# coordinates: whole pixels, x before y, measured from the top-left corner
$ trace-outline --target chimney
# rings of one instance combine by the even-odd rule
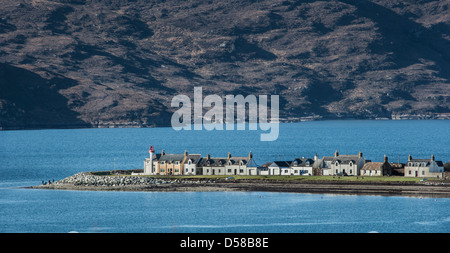
[[[165,155],[165,150],[163,149],[161,153],[162,156]]]
[[[408,161],[411,161],[412,160],[412,156],[410,154],[408,157]]]
[[[384,156],[384,163],[387,163],[388,162],[388,158],[385,154]]]
[[[187,150],[185,150],[184,155],[184,157],[187,157],[188,153]]]
[[[435,161],[434,153],[433,155],[432,153],[431,160],[434,161]]]
[[[249,159],[252,159],[253,158],[251,150],[249,154]]]
[[[363,155],[361,151],[359,153],[359,158],[362,158]]]
[[[317,152],[314,157],[314,161],[317,161],[318,159]]]
[[[208,152],[207,156],[207,160],[210,160],[210,154]]]
[[[335,157],[339,156],[339,154],[337,150],[335,152]]]
[[[231,153],[229,151],[228,156],[227,158],[230,159],[231,157]]]

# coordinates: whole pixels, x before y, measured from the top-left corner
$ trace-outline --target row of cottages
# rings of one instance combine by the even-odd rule
[[[407,163],[404,166],[402,174],[406,177],[428,177],[443,178],[444,174],[444,165],[442,161],[436,161],[434,155],[431,155],[431,159],[413,159],[409,154]],[[383,162],[373,162],[369,161],[365,163],[359,174],[361,176],[385,176],[400,175],[397,171],[399,167],[403,165],[388,162],[388,159],[385,155]]]
[[[197,167],[198,162],[201,158],[201,154],[190,154],[186,151],[182,154],[166,154],[164,150],[159,154],[156,154],[150,151],[150,157],[144,160],[144,175],[194,175],[198,174]]]
[[[356,155],[341,155],[337,150],[334,156],[325,156],[320,159],[315,154],[314,158],[297,158],[292,161],[276,161],[271,163],[267,167],[258,170],[260,175],[310,175],[319,176],[323,175],[340,176],[382,176],[403,175],[407,177],[433,177],[442,178],[444,171],[444,165],[442,161],[436,161],[433,154],[430,159],[413,159],[410,155],[402,173],[398,173],[399,164],[391,163],[388,162],[388,157],[385,155],[382,162],[373,162],[364,158],[361,151]]]
[[[144,174],[147,175],[299,175],[311,175],[318,176],[322,175],[343,176],[386,176],[397,175],[398,164],[388,163],[388,158],[384,156],[383,162],[373,162],[364,158],[361,151],[356,155],[341,155],[337,150],[333,156],[325,156],[319,160],[317,154],[312,158],[296,158],[291,161],[276,161],[268,163],[266,166],[258,166],[255,162],[251,152],[246,157],[233,157],[229,152],[227,157],[211,157],[209,153],[205,158],[198,154],[190,154],[186,151],[182,154],[166,154],[164,150],[160,154],[150,153],[150,157],[144,160]],[[410,155],[402,173],[406,177],[435,177],[442,178],[444,171],[444,166],[442,161],[436,161],[433,154],[430,159],[413,159]]]
[[[318,159],[316,154],[315,159],[309,158],[296,158],[292,161],[275,161],[270,164],[267,168],[259,168],[259,174],[262,175],[313,175],[313,169]]]
[[[144,175],[257,175],[258,165],[255,163],[251,151],[247,157],[232,157],[230,152],[227,157],[211,157],[209,153],[206,157],[203,157],[199,154],[190,154],[186,151],[182,154],[166,154],[164,150],[159,154],[150,153],[150,157],[144,160]]]
[[[227,157],[211,157],[209,153],[206,158],[202,159],[198,166],[201,167],[203,175],[258,175],[258,166],[255,162],[253,158],[251,151],[247,157],[232,157],[230,152]]]
[[[275,161],[268,165],[267,168],[260,169],[260,175],[312,175],[316,176],[323,175],[352,176],[357,176],[365,164],[365,160],[361,152],[357,155],[340,155],[338,151],[336,151],[334,156],[325,156],[319,160],[317,154],[312,158],[296,158],[291,161]]]

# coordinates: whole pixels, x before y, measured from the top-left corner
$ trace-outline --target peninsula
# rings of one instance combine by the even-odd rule
[[[37,189],[75,190],[102,191],[141,191],[164,192],[190,192],[235,191],[308,193],[325,194],[337,194],[399,196],[445,198],[450,198],[450,180],[424,180],[401,177],[348,177],[330,176],[326,177],[304,176],[236,176],[232,177],[218,176],[153,176],[131,175],[132,171],[120,171],[94,172],[81,172],[61,180],[31,187]]]

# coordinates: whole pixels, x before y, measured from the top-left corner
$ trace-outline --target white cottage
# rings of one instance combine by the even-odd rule
[[[200,164],[199,162],[199,167],[201,167],[202,173],[204,175],[225,175],[225,166],[227,162],[228,158],[215,157],[211,157],[209,153],[206,158],[202,158]]]
[[[257,171],[258,167],[254,160],[251,151],[247,157],[232,157],[230,152],[228,155],[228,159],[225,165],[225,174],[228,175],[257,175]]]
[[[315,160],[311,158],[297,158],[293,160],[291,164],[291,175],[313,175],[313,166],[315,162]]]
[[[408,161],[405,166],[404,173],[404,177],[433,177],[442,178],[444,171],[444,165],[442,161],[435,161],[434,155],[431,156],[431,159],[413,159],[411,155],[408,156]]]
[[[334,157],[323,157],[320,162],[320,168],[322,168],[322,175],[328,175],[349,176],[357,176],[364,165],[365,160],[361,151],[358,155],[340,155],[337,150]]]
[[[184,175],[196,175],[201,174],[201,172],[198,166],[201,160],[201,155],[199,154],[189,154],[185,160],[184,163]]]
[[[291,175],[291,169],[290,164],[291,166],[291,161],[273,161],[268,167],[268,174],[271,175]]]

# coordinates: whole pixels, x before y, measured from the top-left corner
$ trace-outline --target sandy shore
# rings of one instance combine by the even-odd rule
[[[229,191],[244,191],[273,192],[308,193],[327,194],[379,195],[390,196],[396,195],[402,196],[445,198],[450,198],[450,185],[441,183],[433,184],[429,182],[414,183],[412,182],[364,182],[342,181],[287,181],[265,180],[233,180],[199,181],[182,180],[177,179],[175,180],[162,182],[160,181],[153,183],[110,185],[96,185],[78,182],[74,183],[69,183],[63,180],[52,184],[33,186],[29,188],[42,189],[71,190],[106,191],[142,191],[165,192],[194,192]]]

